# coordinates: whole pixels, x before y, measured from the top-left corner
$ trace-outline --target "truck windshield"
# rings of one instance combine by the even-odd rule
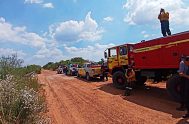
[[[113,57],[117,56],[116,48],[112,48],[114,49],[110,49],[109,52],[109,57]]]
[[[91,67],[91,64],[87,64],[86,67]]]
[[[121,46],[120,49],[120,55],[127,55],[127,50],[126,46]]]

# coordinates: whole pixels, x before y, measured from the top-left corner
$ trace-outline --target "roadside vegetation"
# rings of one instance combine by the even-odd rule
[[[37,65],[32,65],[24,67],[22,67],[23,61],[24,60],[18,59],[16,55],[6,57],[4,56],[0,58],[0,124],[38,124],[49,123],[49,119],[45,116],[46,108],[45,99],[43,93],[40,93],[41,86],[38,82],[37,75],[35,75],[41,73],[41,67]]]

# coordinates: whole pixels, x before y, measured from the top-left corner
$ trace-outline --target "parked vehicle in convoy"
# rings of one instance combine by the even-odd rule
[[[67,66],[69,67],[66,69],[68,69],[66,74],[68,75],[75,76],[76,76],[78,71],[77,72],[78,64],[71,64]]]
[[[63,66],[63,73],[67,75],[68,69],[68,67],[67,66]]]
[[[166,78],[172,76],[170,75],[176,74],[179,67],[179,63],[181,56],[188,56],[189,54],[189,31],[185,32],[184,32],[176,34],[171,36],[154,39],[148,41],[144,41],[139,43],[133,44],[125,44],[113,47],[107,49],[104,54],[107,59],[109,72],[112,76],[113,83],[115,87],[120,88],[124,88],[127,82],[126,78],[125,77],[125,71],[128,67],[132,67],[135,71],[137,80],[136,83],[140,85],[144,84],[146,82],[147,78],[152,78],[157,82],[161,81],[162,78]],[[171,80],[167,82],[167,89],[173,97],[175,93],[179,94],[178,87],[179,87],[179,83],[175,83],[176,82]],[[179,76],[177,74],[177,76],[173,78],[178,80]],[[174,85],[170,83],[174,83],[176,85]]]
[[[90,63],[85,63],[82,68],[78,68],[78,72],[77,76],[80,77],[85,77],[87,81],[88,79],[88,81],[92,78],[94,78],[102,76],[101,73],[101,65]]]
[[[63,67],[61,66],[60,65],[57,69],[57,74],[63,74]]]

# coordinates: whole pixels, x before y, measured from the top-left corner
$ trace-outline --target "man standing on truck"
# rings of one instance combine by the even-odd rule
[[[171,35],[171,32],[169,28],[169,13],[167,12],[165,12],[165,10],[161,8],[160,13],[158,16],[159,21],[160,19],[161,27],[161,31],[164,37],[168,36],[167,35],[167,34],[170,35]]]
[[[183,114],[183,118],[189,118],[189,56],[188,56],[186,57],[185,58],[184,62],[187,67],[187,71],[185,72],[180,72],[179,75],[185,78],[184,83],[183,81],[184,85],[183,83],[184,87],[184,88],[180,90],[183,90],[183,97],[182,95],[184,105],[186,105],[187,112],[184,116]]]

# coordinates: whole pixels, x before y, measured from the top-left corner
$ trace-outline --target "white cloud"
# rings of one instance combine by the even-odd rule
[[[144,38],[148,38],[149,36],[149,34],[144,34]]]
[[[108,22],[112,22],[114,20],[113,17],[107,16],[109,17],[105,17],[104,20],[104,21]]]
[[[79,48],[65,45],[63,48],[67,54],[64,54],[62,50],[59,47],[61,42],[59,41],[82,41],[80,40],[89,41],[93,41],[101,39],[103,30],[100,28],[95,20],[91,18],[91,12],[89,12],[83,21],[75,21],[71,20],[66,22],[58,23],[60,24],[50,26],[49,31],[48,33],[53,37],[47,37],[50,35],[44,35],[43,37],[33,32],[28,32],[26,27],[24,26],[14,26],[10,23],[6,21],[3,17],[0,17],[0,42],[3,43],[8,43],[8,44],[12,42],[19,44],[23,44],[30,47],[34,47],[35,49],[33,53],[27,53],[28,57],[24,52],[20,51],[15,51],[12,49],[0,49],[0,52],[5,50],[5,53],[16,53],[22,56],[25,61],[26,64],[34,64],[32,63],[43,65],[50,61],[54,62],[62,60],[68,59],[79,56],[83,57],[86,59],[94,60],[98,61],[99,60],[103,57],[103,53],[105,49],[111,46],[113,46],[113,44],[103,45],[97,43],[94,45],[89,46],[85,48]]]
[[[24,58],[26,56],[26,52],[25,54],[24,52],[20,50],[18,51],[8,48],[0,48],[0,56],[10,56],[14,54],[18,54],[16,55],[20,58]]]
[[[146,32],[147,31],[142,31],[141,34],[145,34]]]
[[[35,53],[28,53],[28,57],[24,52],[20,51],[15,51],[12,49],[0,49],[0,53],[4,54],[5,55],[9,54],[16,53],[20,56],[22,56],[25,61],[25,64],[31,64],[35,63],[36,64],[43,65],[50,61],[54,62],[62,60],[68,59],[79,56],[83,57],[86,59],[94,60],[98,61],[99,60],[103,57],[103,53],[105,49],[111,46],[113,46],[113,44],[104,45],[98,44],[98,43],[93,46],[89,46],[85,48],[70,47],[66,45],[64,47],[65,51],[69,54],[64,55],[61,49],[58,48],[60,42],[57,41],[50,38],[48,38],[45,34],[45,38],[40,36],[36,33],[30,32],[27,31],[25,26],[21,27],[17,27],[8,22],[2,17],[0,19],[0,42],[3,43],[9,43],[13,42],[19,44],[23,44],[27,46],[34,47],[35,49]],[[101,31],[98,27],[98,25],[95,20],[92,19],[90,15],[92,13],[88,13],[85,19],[85,21],[79,21],[81,22],[73,21],[65,22],[60,24],[60,27],[54,28],[56,29],[55,36],[58,34],[56,34],[59,30],[62,34],[63,33],[67,32],[66,36],[74,37],[78,37],[74,39],[76,40],[74,41],[82,40],[91,40],[100,39]]]
[[[28,4],[38,4],[44,8],[54,8],[54,5],[53,4],[49,2],[50,3],[45,3],[44,0],[25,0],[25,2],[23,3]]]
[[[140,32],[142,33],[141,34],[144,36],[142,37],[146,39],[144,40],[147,40],[152,39],[157,37],[157,34],[152,34],[144,30]]]
[[[109,22],[112,22],[114,20],[113,17],[106,17],[102,20]]]
[[[58,61],[67,59],[67,56],[64,56],[62,51],[59,49],[55,47],[56,48],[50,48],[40,49],[35,55],[30,58],[32,59],[28,58],[28,63],[32,63],[30,61],[36,60],[34,61],[36,64],[43,65],[44,65],[48,63],[49,62],[58,62]]]
[[[10,42],[21,43],[27,45],[33,46],[36,47],[40,47],[45,45],[44,40],[45,39],[39,36],[39,35],[35,33],[29,32],[26,31],[26,27],[17,27],[11,26],[13,25],[5,21],[5,19],[1,17],[0,20],[0,42],[5,42],[9,41]]]
[[[54,8],[53,4],[51,3],[46,3],[42,5],[44,6],[42,7],[47,8]]]
[[[110,47],[115,46],[115,45],[111,43],[106,45],[101,45],[103,44],[96,43],[96,44],[92,46],[88,46],[83,48],[72,47],[74,46],[70,47],[69,48],[66,44],[64,47],[64,48],[70,55],[69,54],[70,58],[75,57],[84,57],[82,58],[95,61],[99,61],[102,58],[104,58],[104,53],[105,49],[109,48]]]
[[[49,28],[49,30],[50,36],[58,41],[66,42],[81,41],[81,40],[88,41],[93,41],[100,40],[102,36],[103,30],[100,28],[95,20],[91,18],[91,12],[87,12],[89,13],[87,14],[84,21],[76,21],[72,20],[64,22],[62,22],[56,25],[51,25]]]
[[[43,3],[43,0],[25,0],[25,3],[32,4],[36,4]]]
[[[42,59],[47,58],[51,59],[54,58],[52,59],[57,58],[62,58],[63,56],[63,54],[61,50],[57,48],[57,44],[53,44],[52,40],[51,43],[47,43],[46,46],[47,47],[43,47],[39,49],[39,51],[33,56],[39,59]]]
[[[5,23],[5,19],[2,17],[0,17],[0,23]]]
[[[189,7],[185,6],[184,0],[127,0],[126,4],[123,6],[128,12],[125,18],[124,17],[124,21],[132,25],[133,24],[144,25],[156,24],[159,22],[157,18],[158,14],[159,14],[160,8],[164,8],[165,10],[169,11],[170,15],[170,20],[172,24],[189,24],[189,14],[188,16],[189,11]]]
[[[23,56],[26,54],[21,51],[15,51],[12,49],[0,49],[0,55],[3,54],[5,55],[9,54],[16,53],[20,56],[24,57],[24,60],[25,58],[27,64],[36,63],[41,64],[45,64],[46,61],[55,61],[59,59],[62,59],[63,55],[62,51],[59,48],[58,50],[57,44],[56,42],[50,39],[44,38],[37,34],[38,33],[28,32],[26,31],[26,27],[16,27],[9,23],[2,17],[0,17],[0,43],[9,43],[14,42],[12,43],[22,44],[30,47],[34,47],[37,51],[36,53],[31,53],[35,55],[33,56]],[[30,59],[28,58],[32,58],[32,60]],[[37,61],[36,59],[37,57]]]

